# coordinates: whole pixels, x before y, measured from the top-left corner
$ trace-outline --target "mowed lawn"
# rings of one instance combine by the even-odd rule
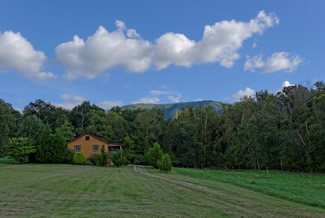
[[[325,209],[303,203],[298,203],[278,197],[271,196],[267,194],[229,183],[219,181],[214,178],[200,178],[194,175],[187,175],[179,169],[167,174],[156,170],[150,169],[148,174],[143,168],[124,167],[120,168],[50,164],[32,164],[16,165],[0,161],[0,217],[7,216],[41,216],[94,217],[99,216],[126,217],[135,216],[139,217],[150,216],[172,216],[205,217],[238,216],[292,217],[303,216],[320,217],[325,216]]]

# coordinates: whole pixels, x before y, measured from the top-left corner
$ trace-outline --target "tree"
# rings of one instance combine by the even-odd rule
[[[33,141],[31,142],[35,145],[37,144],[38,138],[44,127],[44,125],[42,121],[35,115],[29,115],[24,117],[19,127],[17,134],[18,137],[27,137]]]
[[[127,135],[130,131],[129,123],[121,116],[119,114],[120,110],[116,109],[120,107],[116,107],[108,111],[107,117],[108,121],[108,125],[111,126],[112,129],[114,134],[113,133],[114,137],[113,140],[116,142],[122,142],[123,140]]]
[[[14,115],[14,110],[11,105],[0,99],[0,157],[3,157],[5,154],[5,146],[7,143],[10,137],[14,135],[13,131],[14,131],[16,124],[16,118]]]
[[[154,143],[153,147],[149,148],[145,155],[146,158],[148,163],[152,166],[157,169],[159,168],[158,163],[159,159],[160,161],[163,155],[163,152],[160,147],[160,146],[157,142],[155,143]]]
[[[126,136],[123,141],[123,152],[128,161],[133,161],[134,157],[134,151],[135,143],[133,139],[131,137],[127,136]]]
[[[169,171],[171,171],[172,167],[171,160],[169,154],[163,154],[161,160],[158,160],[158,166],[160,170],[168,172]]]
[[[144,154],[146,150],[148,150],[151,145],[156,142],[160,142],[162,139],[162,134],[164,130],[164,126],[163,113],[158,109],[153,109],[149,111],[140,112],[137,116],[134,122],[135,130],[136,130],[134,135],[135,145],[135,153],[138,154],[142,155]]]
[[[56,133],[57,131],[61,131],[61,132],[67,141],[70,141],[75,138],[74,128],[70,122],[69,120],[65,119],[60,126],[56,128]]]
[[[77,106],[73,108],[69,114],[69,119],[75,129],[75,133],[78,135],[80,135],[86,132],[86,126],[87,128],[86,119],[86,114],[91,111],[100,111],[105,113],[105,111],[101,108],[94,104],[92,104],[88,101],[84,101],[82,104]]]
[[[56,122],[62,118],[60,117],[67,117],[69,113],[68,111],[62,108],[56,108],[55,106],[48,102],[46,102],[40,99],[38,99],[34,102],[30,102],[29,105],[25,106],[23,111],[24,117],[28,116],[33,115],[37,116],[44,124],[48,123],[52,129],[53,131],[56,127]]]
[[[107,152],[105,151],[105,147],[103,144],[100,150],[100,154],[95,156],[96,160],[95,159],[96,165],[101,166],[107,166],[109,157]]]
[[[112,161],[116,167],[119,167],[123,165],[127,164],[127,160],[122,150],[117,150],[119,151],[114,152],[112,156]]]
[[[67,144],[62,132],[58,131],[54,134],[52,134],[51,127],[47,124],[46,124],[40,136],[39,143],[39,144],[37,148],[37,157],[40,162],[45,163],[62,163],[65,161],[68,150]]]
[[[23,137],[19,137],[17,138],[13,138],[9,139],[8,148],[9,152],[8,155],[13,159],[15,163],[27,163],[29,160],[29,155],[36,152],[35,146],[31,144],[33,143],[32,142],[29,138]]]
[[[95,135],[107,141],[112,141],[114,138],[114,134],[112,128],[108,123],[107,116],[104,111],[98,111],[92,110],[86,114],[85,121],[87,128],[86,126],[86,131]]]

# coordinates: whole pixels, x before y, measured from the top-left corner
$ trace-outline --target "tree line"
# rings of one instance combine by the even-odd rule
[[[185,167],[243,169],[272,169],[298,171],[325,171],[325,83],[319,80],[311,89],[300,85],[290,86],[275,94],[264,91],[257,92],[254,97],[243,97],[240,102],[232,104],[223,104],[223,113],[218,115],[212,108],[202,106],[196,109],[185,107],[178,114],[177,119],[164,120],[163,111],[154,108],[150,110],[136,109],[122,109],[118,107],[114,107],[107,111],[87,101],[75,107],[70,111],[41,100],[29,103],[24,109],[22,115],[8,103],[0,99],[0,157],[8,154],[6,147],[11,137],[24,137],[30,139],[31,143],[35,145],[41,144],[45,140],[49,140],[53,143],[66,143],[75,137],[87,132],[95,135],[107,141],[123,143],[123,151],[129,163],[144,164],[148,161],[145,155],[155,142],[160,144],[164,152],[169,154],[174,166]],[[33,161],[39,161],[36,156]],[[51,140],[47,138],[52,134]]]

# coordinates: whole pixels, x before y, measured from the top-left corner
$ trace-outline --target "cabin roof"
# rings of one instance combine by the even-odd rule
[[[102,139],[90,133],[85,133],[81,135],[68,142],[69,143],[70,143],[86,135],[89,135],[97,139],[110,145],[111,146],[115,146],[113,145],[117,146],[121,146],[123,144],[121,143],[110,142]]]

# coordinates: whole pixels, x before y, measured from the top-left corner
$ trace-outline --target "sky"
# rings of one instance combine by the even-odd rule
[[[253,96],[256,91],[266,90],[275,93],[285,86],[299,84],[311,87],[316,81],[325,80],[324,42],[325,36],[325,0],[285,0],[263,1],[257,0],[191,1],[187,0],[171,1],[132,0],[118,1],[34,0],[30,1],[0,0],[0,98],[12,104],[14,108],[21,110],[28,104],[39,98],[55,105],[70,109],[86,100],[98,105],[106,109],[136,103],[171,103],[206,100],[212,100],[231,103],[237,101],[244,96]]]

